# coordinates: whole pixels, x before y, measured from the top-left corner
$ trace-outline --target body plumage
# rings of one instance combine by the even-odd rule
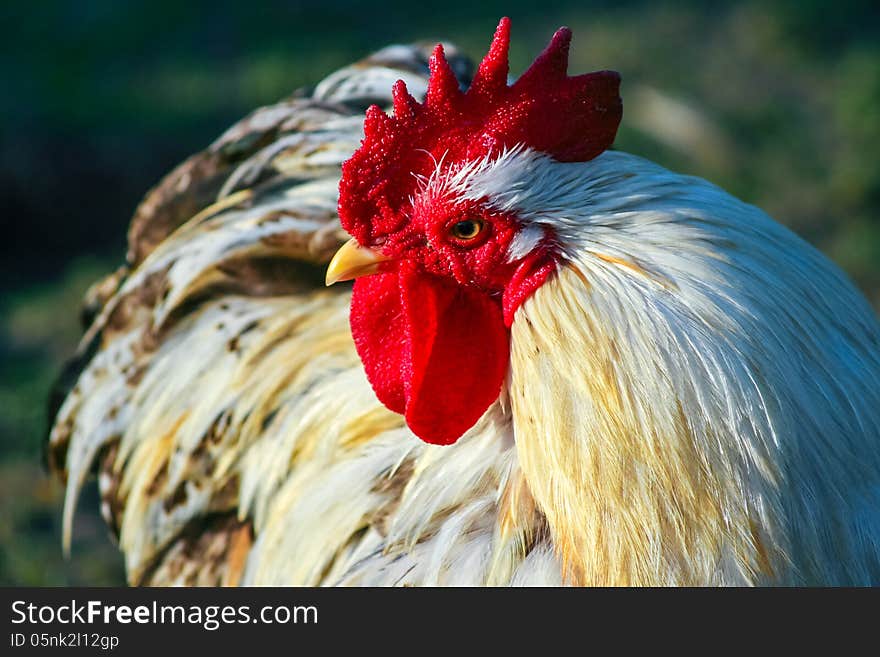
[[[585,148],[521,128],[534,142],[508,144],[502,127],[459,160],[434,155],[401,177],[413,183],[388,205],[386,225],[362,228],[373,216],[345,204],[355,186],[343,173],[343,226],[377,254],[352,301],[348,289],[319,290],[321,269],[344,238],[336,214],[340,166],[360,145],[365,104],[380,98],[413,121],[451,88],[436,51],[426,80],[426,51],[395,46],[325,80],[310,97],[290,100],[254,114],[164,181],[147,199],[133,222],[128,265],[91,292],[98,312],[81,345],[76,382],[58,413],[50,442],[51,461],[69,477],[65,518],[69,530],[76,494],[97,462],[105,517],[119,536],[131,583],[442,585],[868,584],[880,582],[880,328],[871,307],[833,263],[768,216],[700,179],[678,175],[630,154],[605,150],[603,127]],[[436,286],[440,320],[472,307],[491,313],[444,344],[442,320],[428,338],[393,332],[401,312],[385,296],[391,276],[399,276],[405,308],[407,285]],[[434,382],[450,375],[431,355],[481,354],[484,327],[500,364],[498,388],[474,393],[480,406],[457,418]],[[446,263],[442,231],[415,240],[393,204],[413,224],[439,217],[456,231],[478,211],[494,232],[478,244],[455,232]],[[502,54],[506,86],[506,22],[471,87],[488,94]],[[465,401],[495,370],[459,368]],[[393,129],[374,111],[361,151],[361,170],[372,132]],[[410,352],[368,343],[377,335],[401,336]],[[427,104],[423,110],[390,85],[398,76]],[[467,64],[453,49],[448,70],[468,84]],[[558,34],[540,61],[554,63],[568,42]],[[503,237],[503,246],[471,261],[453,249],[488,249]],[[592,94],[613,78],[582,79]],[[376,381],[389,371],[388,358],[402,380]],[[475,269],[495,257],[491,276]]]

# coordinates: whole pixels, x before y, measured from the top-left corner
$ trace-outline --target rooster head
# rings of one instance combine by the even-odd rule
[[[368,378],[382,404],[404,416],[413,433],[429,443],[450,444],[472,427],[499,395],[509,363],[509,330],[518,306],[554,272],[566,246],[552,226],[533,220],[540,207],[525,213],[516,201],[517,188],[541,183],[537,163],[543,159],[559,163],[589,161],[611,146],[621,117],[618,74],[606,71],[569,77],[567,67],[571,32],[565,27],[556,32],[546,49],[514,84],[508,85],[509,18],[500,21],[490,48],[467,91],[463,93],[438,44],[430,60],[430,77],[424,104],[412,98],[401,80],[393,88],[393,117],[373,105],[366,113],[363,144],[343,166],[339,190],[339,219],[353,239],[340,249],[328,268],[327,283],[355,278],[350,319],[354,340]],[[529,167],[537,169],[531,181]]]

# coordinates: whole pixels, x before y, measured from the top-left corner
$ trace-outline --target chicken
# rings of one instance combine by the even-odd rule
[[[455,48],[437,46],[429,60],[423,47],[391,47],[322,81],[313,92],[256,112],[166,178],[143,202],[131,226],[128,265],[89,292],[89,306],[96,314],[65,379],[75,382],[58,410],[49,445],[50,462],[67,476],[65,524],[68,541],[77,492],[95,467],[105,518],[118,537],[132,584],[481,585],[727,585],[880,584],[880,326],[868,303],[833,263],[767,215],[698,178],[683,176],[611,147],[622,112],[615,72],[567,76],[568,30],[560,29],[531,67],[511,85],[508,80],[509,20],[503,19],[475,75]]]

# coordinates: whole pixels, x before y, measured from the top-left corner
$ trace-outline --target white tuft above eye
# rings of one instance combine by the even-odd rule
[[[508,250],[508,261],[511,262],[518,260],[529,254],[532,250],[538,246],[544,237],[544,229],[540,226],[535,224],[531,224],[523,227],[518,231],[511,243]]]

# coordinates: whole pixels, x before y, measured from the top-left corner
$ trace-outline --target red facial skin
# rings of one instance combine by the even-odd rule
[[[527,284],[535,275],[539,275],[541,283],[552,268],[543,266],[553,264],[548,241],[524,259],[510,262],[508,256],[511,243],[520,229],[520,225],[516,218],[493,210],[480,201],[457,202],[434,199],[417,200],[403,229],[392,234],[376,237],[373,241],[381,252],[393,260],[383,264],[382,271],[395,271],[401,266],[412,266],[425,273],[454,279],[458,284],[470,286],[501,303],[504,311],[505,324],[509,327],[514,313],[523,299],[521,287],[526,286],[531,293],[536,287]],[[477,220],[482,221],[482,229],[473,239],[461,239],[452,232],[458,221]]]
[[[339,211],[342,226],[364,246],[380,251],[391,259],[381,265],[380,272],[355,281],[350,318],[353,336],[368,378],[381,402],[392,410],[405,415],[408,426],[425,442],[451,444],[474,425],[499,395],[509,363],[509,328],[517,309],[557,267],[550,234],[524,258],[509,262],[509,246],[521,227],[517,218],[492,211],[487,202],[434,197],[419,185],[441,165],[445,170],[519,146],[545,152],[561,162],[588,161],[612,145],[620,119],[619,75],[608,71],[572,77],[566,75],[570,31],[561,28],[532,66],[512,86],[507,85],[509,20],[504,18],[468,92],[461,91],[439,45],[430,61],[431,74],[424,105],[415,101],[400,81],[395,85],[393,118],[374,105],[367,111],[363,145],[341,168]],[[482,220],[484,229],[472,240],[458,239],[451,230],[458,221]]]
[[[507,372],[509,353],[509,326],[518,307],[556,267],[550,248],[541,245],[520,261],[508,262],[508,249],[519,228],[515,218],[491,211],[479,202],[447,203],[436,201],[416,204],[403,230],[375,238],[381,252],[392,259],[381,264],[380,273],[356,280],[352,303],[351,324],[355,342],[377,396],[389,408],[404,415],[413,432],[428,443],[451,444],[470,428],[497,398]],[[481,219],[483,228],[473,239],[460,239],[452,233],[457,221]]]

